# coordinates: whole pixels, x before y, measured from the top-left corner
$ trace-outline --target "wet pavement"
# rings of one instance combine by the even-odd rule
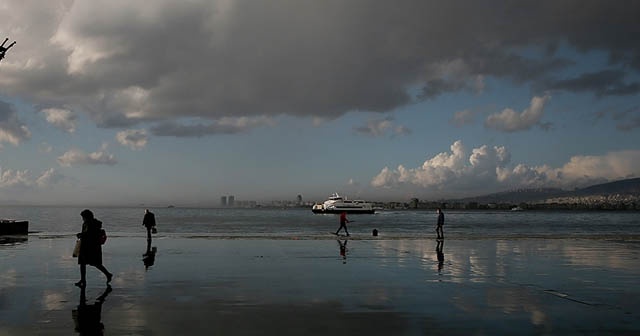
[[[88,267],[86,292],[73,285],[79,278],[77,260],[71,257],[74,241],[73,237],[32,236],[25,240],[0,244],[0,335],[69,335],[74,333],[116,335],[222,334],[227,335],[409,335],[438,334],[458,335],[517,334],[521,335],[590,334],[628,335],[640,333],[640,290],[636,287],[640,272],[640,245],[636,242],[589,240],[447,240],[442,245],[433,240],[287,240],[175,238],[161,237],[149,243],[142,237],[110,237],[103,250],[105,265],[115,276],[110,288],[106,286],[104,276],[93,267]]]

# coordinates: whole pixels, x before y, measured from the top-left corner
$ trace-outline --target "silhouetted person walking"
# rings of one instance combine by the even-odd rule
[[[347,229],[346,223],[351,222],[347,219],[346,214],[346,212],[342,212],[340,216],[340,226],[336,232],[335,231],[335,235],[338,235],[339,231],[344,228],[344,230],[347,236],[350,236]]]
[[[147,233],[147,239],[151,241],[151,236],[152,230],[156,225],[155,215],[147,209],[145,209],[145,214],[143,219],[143,223],[142,225],[146,227]]]
[[[6,47],[5,48],[5,44],[8,40],[8,38],[5,38],[5,39],[0,47],[0,60],[2,60],[4,58],[7,51],[17,43],[15,41]]]
[[[90,210],[86,209],[81,212],[81,217],[83,218],[82,231],[76,235],[80,240],[80,251],[78,257],[78,263],[80,266],[81,280],[74,285],[81,287],[86,287],[86,265],[88,264],[95,267],[99,270],[106,276],[107,284],[111,282],[113,275],[102,265],[102,254],[100,238],[102,226],[102,222],[93,217],[94,215]]]
[[[444,221],[444,214],[441,209],[442,208],[437,208],[437,212],[438,214],[436,230],[437,235],[437,239],[444,239],[443,229]]]

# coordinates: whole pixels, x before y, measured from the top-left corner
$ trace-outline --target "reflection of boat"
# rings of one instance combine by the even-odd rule
[[[344,212],[354,214],[373,214],[375,211],[371,203],[361,200],[348,200],[341,196],[334,192],[323,204],[317,203],[312,208],[312,213],[340,213]]]
[[[0,238],[0,245],[16,245],[20,244],[25,243],[28,241],[28,235],[1,235]]]
[[[0,235],[19,235],[24,234],[24,235],[28,234],[28,221],[22,221],[11,219],[0,219]]]

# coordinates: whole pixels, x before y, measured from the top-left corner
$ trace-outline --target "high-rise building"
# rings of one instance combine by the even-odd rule
[[[228,205],[229,207],[233,207],[235,202],[235,197],[233,195],[229,195],[228,198]]]
[[[297,195],[297,205],[302,205],[302,201],[303,201],[302,195],[298,194],[300,195]]]
[[[222,196],[220,199],[220,206],[225,207],[227,206],[227,198],[226,196]]]

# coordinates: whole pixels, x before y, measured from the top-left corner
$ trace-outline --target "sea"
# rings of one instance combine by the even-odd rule
[[[640,240],[640,211],[545,211],[539,210],[521,211],[457,210],[445,211],[444,231],[446,239],[572,239]],[[334,233],[339,226],[339,216],[330,214],[313,214],[310,209],[298,208],[262,208],[242,209],[220,208],[149,208],[156,216],[158,235],[166,237],[224,239],[335,239]],[[352,239],[430,239],[435,237],[436,212],[432,210],[381,210],[374,214],[349,215],[348,229]],[[51,238],[72,236],[81,230],[81,207],[28,206],[0,206],[0,217],[29,221],[29,237]],[[110,237],[132,237],[143,236],[147,233],[142,225],[144,208],[134,207],[97,207],[91,209],[107,231]],[[374,237],[373,230],[377,230],[378,235]]]

